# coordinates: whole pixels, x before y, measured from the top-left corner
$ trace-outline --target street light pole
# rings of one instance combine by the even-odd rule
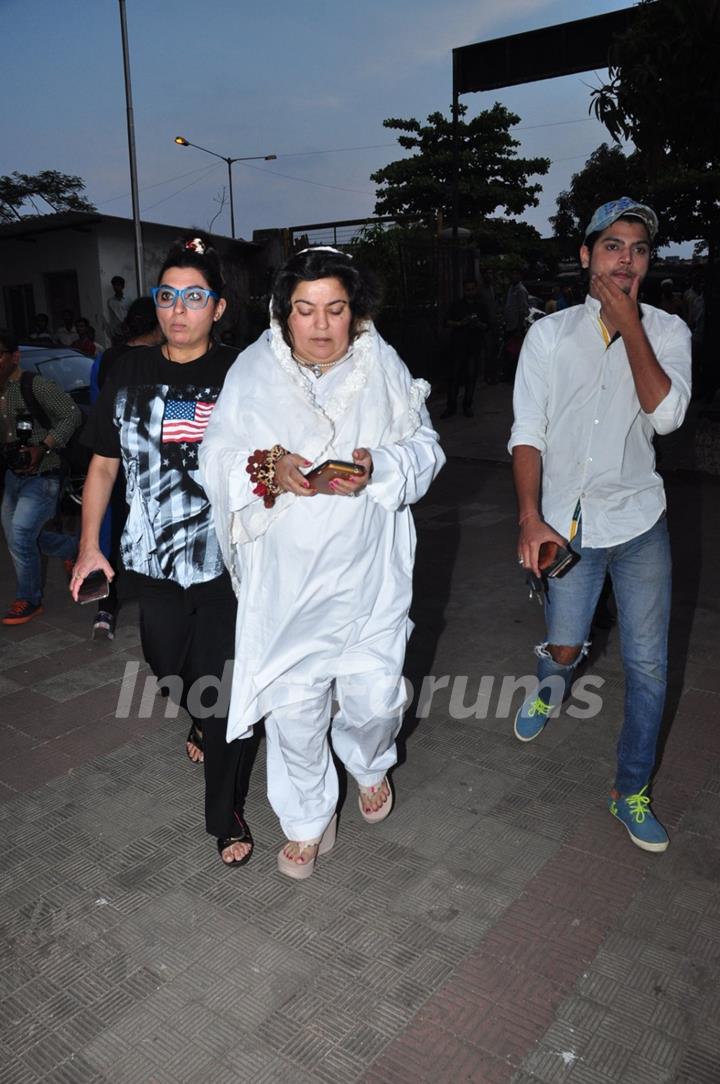
[[[224,156],[213,151],[191,142],[181,136],[176,136],[174,142],[179,145],[185,147],[193,147],[211,155],[219,158],[227,164],[228,172],[231,233],[233,240],[235,239],[235,229],[234,206],[232,180],[232,165],[236,162],[241,161],[264,160],[274,160],[278,157],[274,154],[254,156],[248,156],[234,157]]]
[[[125,3],[125,0],[119,0],[126,100],[127,123],[132,209],[134,229],[137,297],[145,295],[144,259],[139,202],[133,109]]]

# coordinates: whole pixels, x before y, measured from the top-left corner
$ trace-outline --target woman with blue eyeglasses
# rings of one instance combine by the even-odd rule
[[[141,641],[145,658],[167,695],[186,709],[193,720],[186,747],[189,759],[204,764],[206,829],[215,838],[223,864],[235,866],[248,862],[254,845],[243,812],[252,747],[247,741],[226,742],[226,719],[234,644],[236,601],[214,529],[210,505],[198,473],[198,449],[228,371],[238,351],[214,342],[213,329],[226,307],[219,259],[204,236],[191,236],[174,247],[165,260],[152,295],[165,341],[160,346],[137,348],[116,362],[104,383],[86,431],[93,455],[84,489],[81,543],[70,589],[75,600],[84,579],[97,568],[112,579],[113,571],[98,546],[99,527],[119,470],[125,474],[128,515],[121,542],[121,556],[129,586],[139,596]]]

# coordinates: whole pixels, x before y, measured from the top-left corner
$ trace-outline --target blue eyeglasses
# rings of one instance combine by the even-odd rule
[[[151,288],[152,299],[157,308],[170,308],[174,307],[179,297],[186,308],[190,310],[200,310],[206,308],[209,298],[219,299],[219,294],[212,290],[194,286],[178,289],[165,285]]]

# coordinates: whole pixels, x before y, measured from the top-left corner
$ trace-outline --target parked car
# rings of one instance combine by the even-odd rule
[[[20,349],[20,365],[22,370],[33,372],[53,381],[72,396],[78,405],[87,409],[90,404],[90,374],[93,364],[93,359],[69,347],[36,346],[21,344]]]

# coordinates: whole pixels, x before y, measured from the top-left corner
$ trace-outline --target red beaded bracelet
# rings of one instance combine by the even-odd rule
[[[276,484],[275,473],[277,462],[288,453],[281,445],[275,445],[269,450],[257,450],[248,457],[248,463],[246,470],[254,484],[253,493],[263,498],[263,503],[266,508],[273,508],[276,498],[283,490]]]

